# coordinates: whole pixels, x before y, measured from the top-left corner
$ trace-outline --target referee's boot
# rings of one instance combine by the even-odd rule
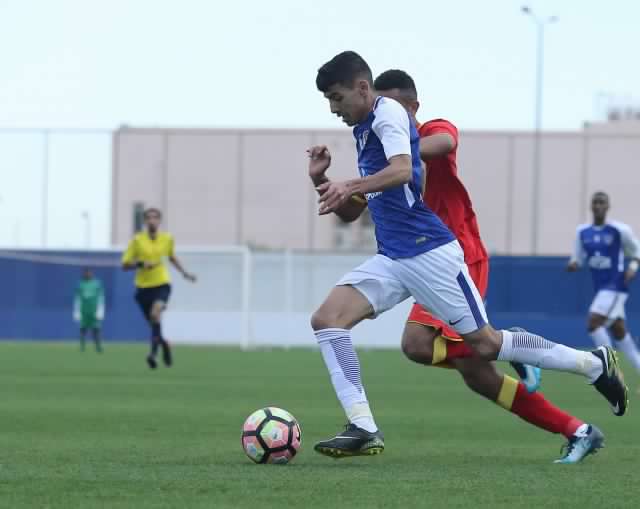
[[[173,362],[171,349],[169,344],[167,340],[163,338],[160,343],[161,344],[163,361],[166,367],[168,367],[172,366]]]

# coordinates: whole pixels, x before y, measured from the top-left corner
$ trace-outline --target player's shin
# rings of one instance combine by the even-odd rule
[[[159,321],[153,321],[151,324],[151,330],[152,336],[156,341],[160,342],[163,340],[161,324]]]
[[[102,352],[101,338],[100,333],[100,329],[98,328],[94,328],[93,331],[93,338],[95,346],[97,352]]]
[[[335,328],[315,330],[315,335],[321,350],[323,358],[329,372],[334,389],[349,421],[359,427],[370,432],[374,432],[378,429],[372,415],[362,383],[361,378],[359,361],[351,340],[350,330]]]
[[[157,356],[158,350],[160,346],[160,339],[156,336],[152,334],[150,341],[151,345],[149,346],[151,347],[150,352],[150,356],[154,358]]]
[[[498,356],[498,360],[507,361],[515,361],[539,367],[545,369],[564,371],[580,374],[588,378],[590,382],[594,382],[603,372],[602,361],[590,352],[586,352],[574,349],[561,344],[557,344],[542,337],[522,330],[514,331],[502,330],[502,344]]]
[[[552,404],[540,393],[529,393],[524,384],[504,374],[502,385],[496,404],[535,426],[550,432],[561,434],[570,439],[576,431],[584,422],[568,414]]]
[[[629,360],[636,370],[640,372],[640,354],[638,350],[638,346],[633,339],[631,335],[627,332],[625,336],[622,340],[617,340],[615,345],[618,349],[624,353],[628,360]]]

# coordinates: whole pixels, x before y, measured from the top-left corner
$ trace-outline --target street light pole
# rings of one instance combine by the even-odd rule
[[[50,140],[49,131],[47,129],[43,133],[43,148],[42,171],[42,198],[41,211],[41,243],[43,248],[47,248],[48,236],[48,224],[49,178],[49,148]]]
[[[84,219],[85,223],[85,248],[88,249],[91,247],[91,218],[89,212],[85,210],[85,211],[82,212],[82,218]]]
[[[557,17],[553,16],[545,18],[541,18],[536,15],[531,8],[527,6],[522,6],[522,12],[531,17],[535,24],[536,30],[536,64],[535,97],[534,132],[533,163],[532,215],[531,242],[531,247],[534,255],[539,253],[539,232],[540,192],[541,162],[541,139],[543,104],[543,83],[544,61],[544,34],[546,25],[553,23],[557,21]]]

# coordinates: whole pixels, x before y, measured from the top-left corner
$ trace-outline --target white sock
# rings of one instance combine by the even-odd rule
[[[360,367],[359,361],[351,340],[350,331],[345,329],[333,328],[315,331],[315,335],[320,347],[324,361],[329,371],[336,394],[342,405],[349,422],[370,432],[374,432],[378,429],[372,415],[361,380]]]
[[[628,332],[622,340],[616,340],[616,348],[623,352],[627,358],[632,364],[636,370],[640,372],[640,354],[637,345],[631,336]]]
[[[605,346],[612,346],[610,337],[606,329],[602,326],[589,333],[596,347]]]
[[[561,344],[554,343],[540,336],[526,332],[513,332],[502,329],[502,346],[497,360],[514,361],[539,367],[545,369],[565,371],[585,375],[592,383],[604,372],[601,360],[590,352],[586,352],[574,349]]]

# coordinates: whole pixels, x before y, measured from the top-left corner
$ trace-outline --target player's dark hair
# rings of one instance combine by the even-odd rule
[[[409,74],[402,70],[392,69],[384,72],[377,77],[374,82],[374,88],[378,91],[386,91],[394,89],[398,89],[404,93],[410,95],[412,99],[417,100],[417,91],[414,80]]]
[[[160,218],[162,218],[162,214],[160,210],[159,209],[154,207],[150,207],[150,208],[145,209],[143,213],[143,218],[147,218],[149,214],[153,213],[157,214]]]
[[[366,62],[360,55],[353,51],[345,51],[335,56],[319,68],[316,79],[316,85],[319,91],[325,93],[332,86],[336,84],[351,88],[356,79],[364,79],[371,85],[373,85],[373,81],[371,69]]]
[[[605,199],[607,200],[605,201],[610,201],[609,195],[606,192],[602,191],[598,191],[594,193],[593,194],[591,199],[592,201],[597,197],[601,197]]]

